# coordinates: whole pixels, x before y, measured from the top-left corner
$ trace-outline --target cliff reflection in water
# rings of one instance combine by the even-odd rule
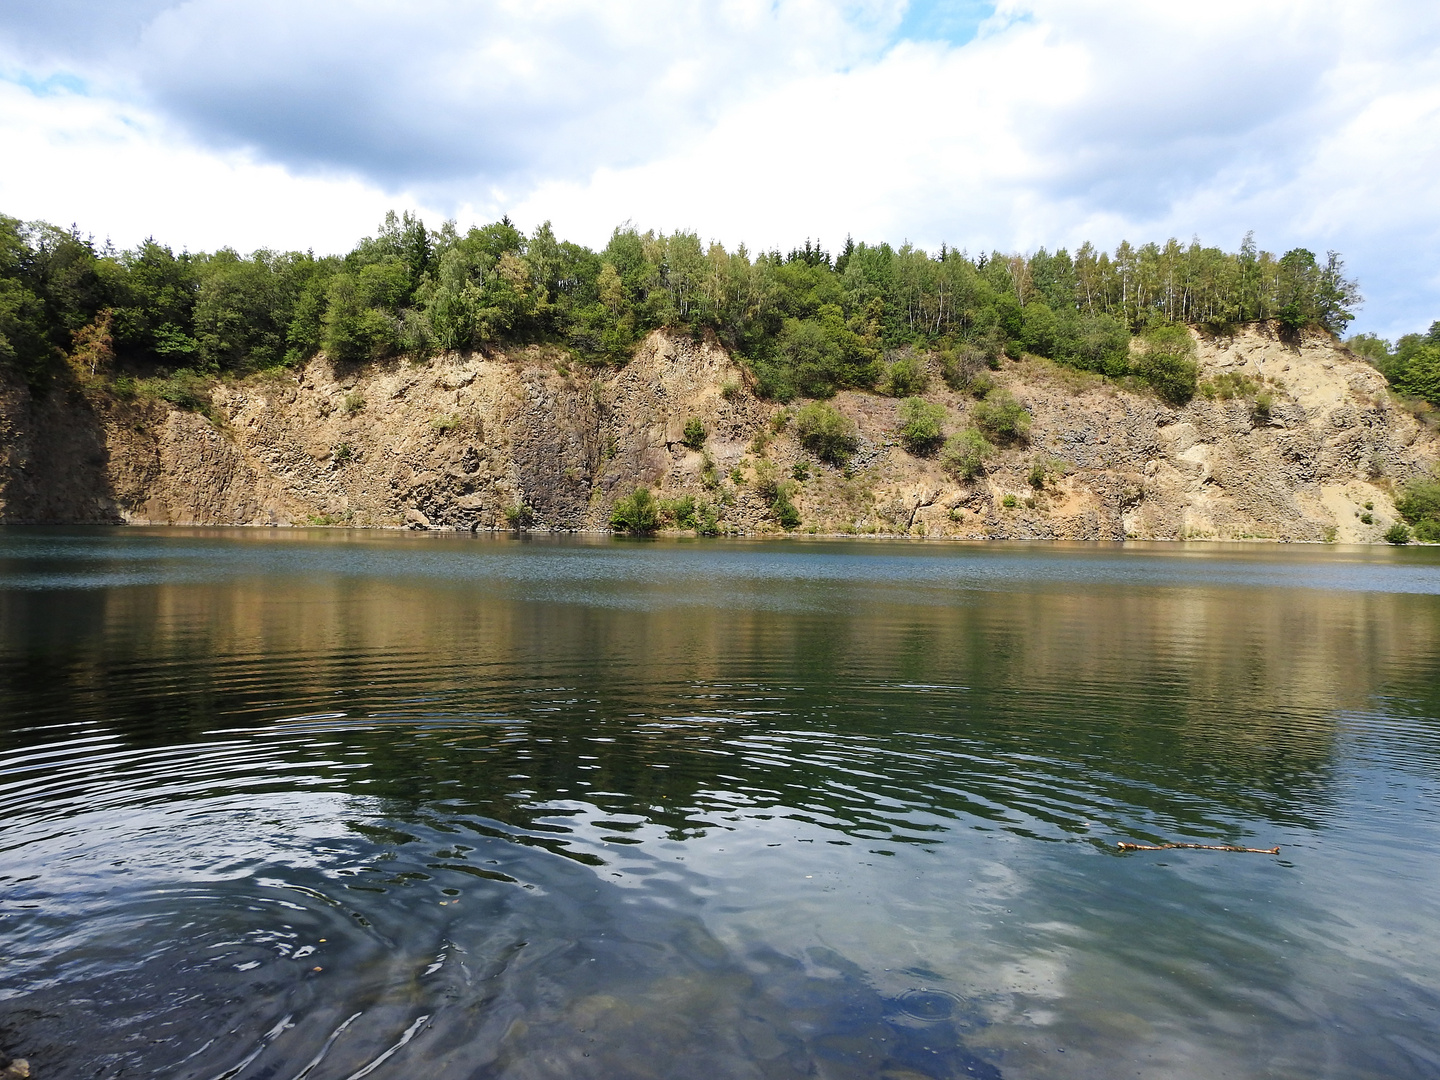
[[[1111,801],[1142,804],[1178,825],[1212,828],[1209,811],[1312,825],[1325,808],[1337,719],[1373,708],[1377,695],[1434,717],[1440,692],[1430,675],[1440,624],[1433,598],[1416,594],[1212,587],[938,588],[915,582],[798,580],[785,596],[767,590],[771,579],[696,580],[683,589],[643,582],[627,596],[606,582],[599,562],[567,580],[390,580],[344,573],[89,590],[0,592],[0,623],[8,640],[0,688],[0,709],[33,727],[82,718],[129,745],[171,744],[224,726],[298,731],[292,718],[320,714],[350,754],[366,761],[365,793],[420,803],[465,793],[478,811],[516,822],[526,811],[516,793],[594,787],[596,773],[619,801],[675,830],[702,826],[682,812],[744,757],[747,798],[761,805],[799,791],[823,805],[839,829],[905,831],[886,807],[922,806],[949,815],[1062,831]],[[1092,809],[1029,803],[1021,773],[1049,774],[1068,792],[1089,791]],[[842,757],[886,759],[870,790],[832,767]],[[928,784],[929,748],[947,760],[945,784]],[[413,743],[386,730],[397,723],[425,729]],[[342,789],[361,775],[350,767],[327,778]],[[769,739],[786,745],[773,761],[759,745]]]

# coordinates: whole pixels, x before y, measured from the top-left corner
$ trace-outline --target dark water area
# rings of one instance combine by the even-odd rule
[[[1436,1077],[1440,1060],[1440,551],[1263,546],[661,542],[286,531],[0,530],[0,1053],[27,1057],[35,1076],[278,1080],[388,1078]],[[1119,852],[1117,842],[1280,846],[1279,856],[1196,850]]]

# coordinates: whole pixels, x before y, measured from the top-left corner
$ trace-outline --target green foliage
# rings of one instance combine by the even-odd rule
[[[772,514],[783,529],[789,531],[798,527],[801,522],[801,517],[793,502],[794,485],[787,482],[778,484],[771,505]]]
[[[698,451],[702,449],[708,436],[703,422],[697,417],[691,417],[685,424],[682,441],[685,446],[692,450]]]
[[[899,431],[902,442],[911,453],[918,455],[926,455],[934,453],[944,439],[942,428],[946,414],[943,406],[928,402],[918,397],[908,397],[898,408]]]
[[[975,405],[972,414],[973,421],[981,431],[992,439],[1001,442],[1023,441],[1028,435],[1031,419],[1029,414],[1024,408],[1008,391],[994,390],[986,398]]]
[[[912,397],[924,393],[929,383],[929,378],[924,361],[913,354],[900,357],[891,363],[885,373],[884,382],[885,392],[893,397]]]
[[[1019,500],[1015,494],[1005,494],[1001,500],[1002,506],[1006,509],[1015,509],[1019,504]]]
[[[1224,372],[1199,382],[1196,387],[1199,394],[1211,400],[1228,400],[1234,398],[1251,398],[1260,392],[1260,383],[1240,373]]]
[[[1433,405],[1440,405],[1440,345],[1427,342],[1407,351],[1403,366],[1398,365],[1392,382],[1396,390],[1409,396],[1421,398]]]
[[[951,436],[946,442],[940,456],[941,466],[957,479],[971,481],[983,471],[986,459],[995,452],[995,448],[976,428],[967,428]]]
[[[1164,402],[1177,406],[1184,405],[1194,397],[1198,386],[1198,365],[1194,357],[1195,351],[1194,340],[1185,326],[1161,326],[1147,332],[1144,343],[1145,348],[1134,364],[1135,373],[1147,383]]]
[[[1398,546],[1402,546],[1411,542],[1411,530],[1402,522],[1396,522],[1384,533],[1383,538],[1387,543]]]
[[[1254,397],[1252,407],[1252,414],[1257,422],[1265,423],[1269,421],[1274,403],[1273,394],[1267,390],[1260,390]]]
[[[703,452],[701,474],[700,478],[703,486],[708,490],[712,491],[718,487],[720,480],[718,468],[708,452]]]
[[[238,372],[276,367],[299,358],[290,341],[290,328],[295,318],[296,306],[311,281],[324,276],[325,268],[310,255],[284,255],[258,250],[247,260],[228,248],[196,259],[197,286],[194,310],[194,336],[201,361],[208,369]]]
[[[522,501],[512,504],[505,509],[504,516],[508,527],[514,530],[518,530],[529,527],[534,521],[533,509]]]
[[[1373,335],[1359,335],[1348,340],[1347,345],[1372,363],[1399,393],[1424,400],[1432,405],[1440,404],[1440,321],[1432,323],[1427,334],[1406,334],[1394,345]]]
[[[838,465],[846,464],[858,445],[855,423],[825,402],[813,402],[799,411],[795,420],[797,436],[802,446],[821,460]]]
[[[1355,353],[1378,367],[1382,367],[1390,358],[1392,349],[1390,343],[1374,334],[1367,333],[1355,335],[1345,340],[1345,344]]]
[[[1125,375],[1129,371],[1130,331],[1122,321],[1111,315],[1067,310],[1057,317],[1052,353],[1047,354],[1059,362],[1069,366],[1114,377]]]
[[[1033,461],[1027,479],[1030,486],[1037,491],[1042,491],[1056,478],[1064,474],[1067,466],[1065,461],[1043,454],[1036,457]]]
[[[658,501],[648,487],[638,486],[632,494],[615,501],[610,522],[612,530],[637,535],[653,534],[661,526],[661,509]]]
[[[979,350],[964,348],[951,348],[940,351],[939,357],[942,379],[951,390],[961,391],[969,389],[987,366]]]
[[[179,369],[162,378],[150,381],[149,387],[157,398],[186,411],[208,413],[211,406],[210,392],[214,379],[189,369]]]
[[[757,463],[755,471],[754,486],[755,492],[768,501],[772,501],[776,498],[780,481],[776,466],[768,460],[762,460]]]
[[[1396,509],[1404,520],[1414,527],[1415,538],[1425,542],[1440,542],[1440,480],[1418,480],[1406,486],[1401,495],[1396,501]]]
[[[367,404],[363,394],[357,391],[350,391],[344,396],[342,404],[343,411],[348,415],[353,416],[364,410]]]
[[[775,344],[775,356],[754,361],[763,392],[785,402],[798,395],[819,398],[829,397],[840,389],[872,386],[878,374],[878,353],[873,335],[858,317],[847,321],[841,306],[832,303],[820,305],[811,318],[783,318]]]
[[[365,282],[349,272],[340,272],[330,279],[325,311],[321,321],[323,346],[329,357],[342,363],[357,363],[392,355],[398,346],[399,337],[397,321],[392,313],[372,303],[376,288],[385,284],[383,275],[371,275]]]
[[[561,343],[588,364],[623,363],[648,331],[663,327],[715,336],[747,367],[749,385],[772,399],[827,398],[839,390],[882,387],[899,398],[921,394],[931,355],[952,389],[971,389],[1007,355],[1033,354],[1110,377],[1139,374],[1169,401],[1189,400],[1190,369],[1184,354],[1152,346],[1131,362],[1130,333],[1182,323],[1224,325],[1267,319],[1341,332],[1361,300],[1338,255],[1297,248],[1278,258],[1246,238],[1235,253],[1172,240],[1100,251],[1087,243],[1076,249],[969,257],[956,250],[848,242],[835,258],[812,242],[783,255],[702,243],[697,235],[618,228],[599,252],[557,238],[548,222],[527,236],[506,219],[462,232],[450,221],[433,230],[413,214],[392,214],[343,257],[271,252],[178,253],[152,239],[126,252],[102,251],[74,232],[0,216],[0,362],[37,386],[62,371],[81,331],[108,309],[116,377],[179,369],[239,374],[303,361],[322,350],[340,364],[523,342]],[[1434,401],[1440,393],[1437,357],[1413,334],[1394,348],[1363,338],[1354,342],[1403,392]],[[742,393],[736,381],[723,388],[728,401]]]
[[[708,503],[702,503],[698,506],[696,523],[694,526],[697,536],[718,536],[720,531],[719,522],[719,510],[715,505]]]
[[[352,446],[348,443],[343,442],[336,445],[332,450],[332,459],[337,466],[343,466],[354,460],[356,455]]]
[[[696,529],[698,521],[696,499],[689,494],[673,500],[661,502],[661,520],[683,529]]]

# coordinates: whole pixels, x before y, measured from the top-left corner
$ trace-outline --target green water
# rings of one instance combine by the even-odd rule
[[[28,1057],[37,1078],[153,1076],[235,1080],[493,1077],[829,1077],[1435,1077],[1440,1058],[1440,551],[1270,547],[584,541],[340,533],[333,531],[0,530],[0,1052]],[[1118,841],[1281,846],[1279,856],[1189,850],[1119,853]]]

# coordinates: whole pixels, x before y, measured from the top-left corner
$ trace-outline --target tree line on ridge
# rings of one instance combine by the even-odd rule
[[[0,216],[0,360],[39,387],[67,360],[100,368],[235,375],[302,362],[322,350],[341,364],[532,342],[556,342],[592,364],[623,363],[646,333],[658,327],[715,335],[748,367],[759,394],[781,400],[828,397],[842,388],[875,388],[887,377],[886,357],[907,346],[939,353],[948,370],[965,371],[1007,354],[1029,353],[1112,377],[1135,377],[1171,400],[1186,400],[1196,386],[1186,335],[1165,331],[1186,323],[1220,328],[1260,320],[1343,333],[1361,299],[1338,254],[1295,249],[1276,258],[1246,237],[1236,252],[1173,240],[1101,251],[1094,248],[974,256],[942,245],[938,252],[848,240],[836,255],[809,241],[785,254],[703,244],[696,232],[657,233],[623,225],[600,251],[557,238],[547,222],[527,237],[507,219],[461,232],[452,221],[434,230],[413,214],[394,215],[342,257],[274,251],[178,253],[153,239],[119,252],[71,230]],[[1358,347],[1408,391],[1440,403],[1440,365],[1432,381],[1408,372],[1417,355],[1425,365],[1440,339],[1393,346],[1366,338]]]

